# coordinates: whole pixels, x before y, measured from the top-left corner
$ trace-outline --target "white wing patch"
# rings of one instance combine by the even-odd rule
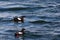
[[[21,20],[21,18],[18,18],[18,20]]]
[[[24,34],[22,32],[18,32],[20,34]]]

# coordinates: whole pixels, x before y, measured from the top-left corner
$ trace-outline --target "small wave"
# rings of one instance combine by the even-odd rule
[[[59,9],[60,10],[60,4],[56,6],[58,10]]]
[[[48,22],[43,20],[39,20],[37,21],[33,21],[29,23],[50,23],[52,22]]]
[[[47,7],[14,7],[12,8],[0,8],[0,11],[13,11],[24,10],[36,9],[43,9]]]
[[[6,30],[8,31],[4,31],[7,32],[17,32],[17,30]]]
[[[13,20],[10,18],[0,18],[0,22],[11,22]]]
[[[29,23],[40,24],[51,23],[56,23],[54,24],[60,23],[60,22],[52,22],[41,20],[37,20],[39,21],[32,21]]]
[[[0,9],[0,11],[15,11],[19,10],[30,9],[28,8],[24,8],[16,7],[14,8],[4,8]]]
[[[55,13],[59,13],[59,11],[55,8],[51,9],[45,10],[45,12]]]

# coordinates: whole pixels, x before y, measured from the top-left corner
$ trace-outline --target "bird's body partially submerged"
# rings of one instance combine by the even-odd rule
[[[22,30],[18,32],[15,33],[15,37],[19,38],[17,37],[21,36],[24,36],[25,32],[24,30],[26,29],[22,28]]]
[[[13,21],[15,22],[19,22],[24,23],[24,17],[26,16],[23,16],[19,17],[14,17]]]

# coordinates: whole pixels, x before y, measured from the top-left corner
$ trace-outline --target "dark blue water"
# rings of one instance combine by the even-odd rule
[[[60,40],[60,0],[0,0],[0,40]],[[19,31],[23,28],[27,29],[26,30],[26,33],[23,39],[23,37],[16,38],[15,39],[14,34],[18,29]],[[15,23],[10,20],[14,19],[12,18],[16,16],[26,16],[24,22],[25,23]]]

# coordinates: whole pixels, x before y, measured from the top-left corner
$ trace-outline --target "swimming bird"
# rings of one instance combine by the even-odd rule
[[[15,33],[15,37],[19,38],[17,37],[21,36],[24,36],[25,32],[25,29],[23,27],[22,30]]]
[[[16,15],[13,20],[15,22],[19,22],[24,23],[24,17],[26,16],[17,17]]]

